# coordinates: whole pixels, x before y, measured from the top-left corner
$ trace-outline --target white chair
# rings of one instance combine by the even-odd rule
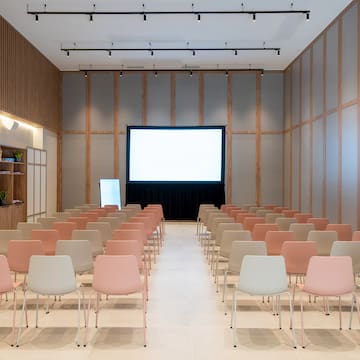
[[[17,229],[21,231],[22,233],[22,238],[23,240],[27,240],[31,239],[31,233],[33,229],[42,229],[42,224],[38,223],[19,222],[17,224]]]
[[[115,230],[119,228],[122,222],[126,222],[125,221],[121,221],[123,220],[119,217],[114,217],[107,216],[103,217],[99,217],[98,220],[100,222],[108,222],[110,225],[112,230]]]
[[[55,217],[41,217],[37,219],[37,222],[41,224],[43,229],[52,229],[53,223],[57,221],[57,218]]]
[[[278,217],[275,219],[275,223],[278,224],[279,228],[279,231],[289,231],[290,225],[297,222],[298,221],[294,218],[282,217]],[[284,216],[283,214],[282,216]]]
[[[19,341],[21,336],[24,313],[27,306],[27,292],[30,291],[36,294],[36,329],[38,326],[38,305],[39,295],[56,296],[61,296],[73,292],[77,292],[78,298],[77,308],[78,308],[77,331],[76,342],[77,346],[80,346],[80,316],[81,288],[80,284],[77,283],[71,257],[67,255],[45,256],[33,255],[30,260],[26,292],[24,292],[24,296],[21,315],[20,325],[16,342],[16,346],[19,347]]]
[[[86,225],[86,229],[91,230],[97,230],[100,232],[102,241],[103,242],[103,246],[105,246],[106,241],[112,239],[112,231],[110,223],[106,222],[88,222]]]
[[[310,223],[292,223],[291,225],[290,223],[289,231],[293,231],[295,236],[295,241],[306,241],[308,237],[308,233],[311,231],[315,230],[315,228],[314,224]]]
[[[319,256],[329,256],[330,254],[333,242],[337,241],[338,240],[337,233],[336,231],[316,230],[312,231],[310,231],[308,235],[308,241],[313,241],[316,243],[317,251]]]
[[[265,223],[275,223],[277,218],[279,218],[283,217],[283,214],[279,213],[276,213],[272,212],[270,213],[266,213],[265,216]]]
[[[360,242],[356,241],[334,241],[331,249],[330,256],[350,256],[352,259],[353,266],[353,270],[354,274],[356,274],[360,273]]]
[[[86,230],[74,229],[72,233],[72,240],[88,240],[90,244],[92,255],[94,257],[98,255],[103,254],[103,240],[102,242],[101,234],[99,230]]]
[[[0,254],[6,254],[8,249],[8,242],[11,240],[22,240],[22,235],[23,237],[21,230],[16,230],[10,229],[12,230],[0,230]]]
[[[293,308],[290,294],[288,290],[288,281],[286,271],[284,258],[281,256],[269,256],[247,255],[243,257],[238,283],[234,290],[233,295],[232,307],[231,326],[233,330],[233,335],[234,347],[237,347],[236,321],[236,313],[237,293],[240,292],[251,295],[266,296],[271,296],[276,298],[276,304],[279,315],[279,327],[281,330],[281,311],[280,294],[287,294],[289,299],[290,317],[290,327],[292,330],[294,348],[296,348],[296,340],[293,325]]]

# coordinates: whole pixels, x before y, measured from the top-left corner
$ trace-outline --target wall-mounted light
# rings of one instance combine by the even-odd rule
[[[253,13],[252,16],[252,21],[255,22],[256,22],[256,13]]]
[[[7,116],[0,114],[0,119],[2,124],[7,130],[12,131],[16,130],[19,126],[20,127],[26,128],[31,130],[35,130],[36,129],[32,126],[26,123],[22,122],[18,120],[15,120]]]
[[[192,55],[195,56],[196,54],[195,50],[192,50]]]
[[[154,73],[155,79],[156,77],[157,79],[158,73],[156,70]]]
[[[227,70],[226,69],[225,76],[228,77],[229,75],[229,74]]]
[[[309,21],[310,19],[310,14],[308,11],[306,14],[306,21]]]
[[[264,76],[264,72],[263,68],[260,72],[260,76],[263,77]]]
[[[236,48],[234,51],[234,55],[237,56],[238,54],[238,52]]]
[[[200,22],[201,22],[201,15],[199,12],[197,15],[197,21]]]
[[[70,52],[68,50],[66,53],[67,57],[71,56],[70,55]]]
[[[108,52],[108,56],[111,57],[112,55],[112,53],[110,49]]]
[[[193,75],[192,69],[189,74],[190,77],[194,76]]]
[[[93,22],[93,14],[90,14],[89,17],[90,24],[91,23]]]
[[[277,54],[279,57],[280,53],[280,49],[277,50]]]
[[[120,77],[123,77],[123,73],[124,72],[120,71]]]
[[[39,18],[38,14],[35,14],[35,22],[38,23],[39,22]]]
[[[88,75],[87,71],[85,71],[84,76],[86,79],[88,76]]]

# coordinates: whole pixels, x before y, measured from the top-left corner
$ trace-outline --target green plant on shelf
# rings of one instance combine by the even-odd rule
[[[0,205],[4,205],[8,195],[8,192],[6,191],[0,191]]]
[[[17,150],[13,152],[14,157],[16,162],[20,162],[22,161],[23,153],[21,151]]]

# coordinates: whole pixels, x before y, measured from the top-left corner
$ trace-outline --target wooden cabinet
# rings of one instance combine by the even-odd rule
[[[7,197],[5,201],[5,205],[0,206],[0,229],[7,229],[16,228],[17,223],[20,221],[26,221],[26,192],[27,188],[26,183],[27,183],[26,174],[26,150],[24,149],[1,145],[2,157],[0,161],[0,191],[7,191]],[[16,151],[23,155],[20,161],[15,161],[14,154]]]

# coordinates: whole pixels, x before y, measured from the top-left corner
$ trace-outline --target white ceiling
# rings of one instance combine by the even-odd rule
[[[143,67],[149,69],[155,68],[178,69],[186,67],[207,69],[260,68],[275,70],[283,70],[352,0],[253,0],[243,1],[244,7],[241,7],[241,1],[229,0],[224,1],[214,0],[145,0],[141,1],[121,0],[53,0],[43,1],[21,0],[0,0],[0,14],[61,70],[98,69],[114,69]],[[142,11],[142,2],[145,6],[145,11],[191,11],[194,2],[194,11],[245,10],[290,10],[293,2],[292,10],[310,10],[310,21],[306,21],[304,14],[257,14],[257,20],[254,24],[250,15],[202,15],[200,23],[193,15],[148,15],[146,23],[140,15],[123,16],[117,15],[96,15],[92,24],[87,15],[48,15],[39,17],[39,23],[35,22],[34,16],[27,14],[27,4],[31,11],[43,10],[45,1],[47,11],[92,11],[95,2],[97,11]],[[239,51],[236,57],[232,51],[206,52],[197,53],[193,57],[191,52],[160,52],[151,56],[149,52],[113,52],[110,58],[106,52],[72,52],[68,58],[60,47],[73,47],[75,42],[78,48],[136,47],[148,48],[150,41],[153,48],[187,47],[192,48],[211,47],[264,47],[281,47],[280,57],[273,51]]]

